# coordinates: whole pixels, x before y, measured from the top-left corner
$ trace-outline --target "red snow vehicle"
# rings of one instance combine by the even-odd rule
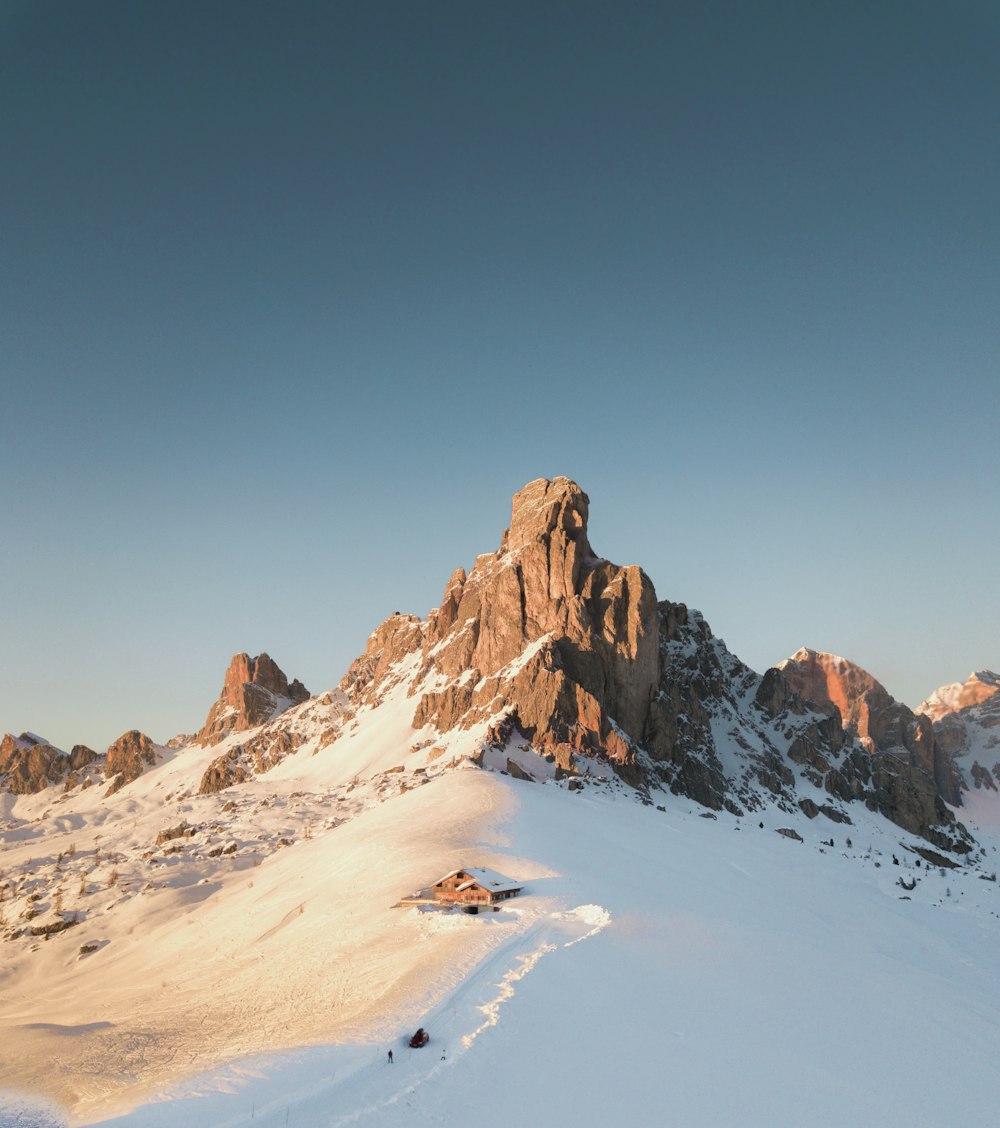
[[[420,1048],[427,1045],[429,1041],[429,1033],[423,1028],[419,1028],[412,1036],[409,1041],[410,1048]]]

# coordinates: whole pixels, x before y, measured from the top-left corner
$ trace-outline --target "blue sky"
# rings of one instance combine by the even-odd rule
[[[161,740],[202,723],[232,652],[265,650],[315,692],[335,684],[385,614],[434,606],[452,569],[497,546],[514,490],[536,476],[571,475],[591,494],[591,543],[614,561],[642,563],[661,596],[698,606],[734,651],[760,671],[804,644],[858,660],[908,704],[975,668],[1000,666],[997,515],[1000,319],[1000,15],[994,3],[447,4],[105,3],[0,3],[0,215],[0,482],[5,549],[0,592],[0,728],[101,748],[131,726]]]

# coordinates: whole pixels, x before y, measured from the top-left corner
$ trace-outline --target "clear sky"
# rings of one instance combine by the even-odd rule
[[[0,730],[33,729],[63,747],[82,741],[100,750],[128,727],[162,740],[202,724],[232,652],[265,650],[315,692],[334,686],[373,628],[395,608],[422,614],[437,603],[452,569],[497,546],[513,492],[533,477],[569,474],[591,495],[591,543],[604,556],[645,567],[661,596],[699,607],[728,646],[759,671],[805,644],[852,657],[912,706],[939,684],[1000,663],[1000,473],[1000,8],[993,0],[683,3],[269,3],[0,2],[0,521]]]

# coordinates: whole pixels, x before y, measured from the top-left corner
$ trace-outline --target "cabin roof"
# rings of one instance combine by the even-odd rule
[[[469,880],[464,881],[456,887],[459,891],[467,889],[473,884],[477,884],[492,892],[504,892],[523,889],[522,884],[518,883],[491,869],[480,867],[475,868],[465,867],[459,867],[443,876],[436,884],[440,883],[457,874],[463,872],[469,875]]]

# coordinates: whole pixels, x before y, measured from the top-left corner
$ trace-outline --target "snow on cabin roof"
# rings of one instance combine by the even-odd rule
[[[493,892],[503,892],[522,889],[522,884],[515,882],[493,870],[481,867],[475,868],[461,867],[451,871],[439,880],[438,884],[461,872],[468,874],[470,879],[457,886],[457,890],[465,890],[475,883]]]

